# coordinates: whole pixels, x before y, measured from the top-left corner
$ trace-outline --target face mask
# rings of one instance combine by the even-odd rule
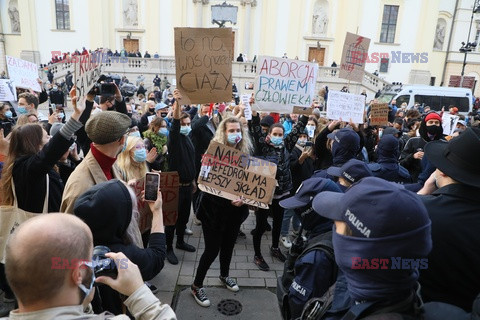
[[[128,135],[133,137],[137,137],[141,138],[141,135],[139,131],[136,131],[132,132]]]
[[[166,136],[168,137],[169,132],[167,128],[161,128],[159,129],[157,134],[160,135]]]
[[[153,97],[152,97],[147,100],[155,102],[155,98]]]
[[[136,150],[134,151],[134,155],[133,157],[134,161],[138,162],[142,162],[146,161],[147,155],[146,149],[142,148],[144,149]]]
[[[84,263],[84,265],[88,267],[88,271],[87,273],[91,274],[91,280],[88,288],[82,283],[81,282],[78,286],[84,295],[80,303],[82,303],[84,299],[88,296],[93,288],[95,282],[95,278],[96,278],[92,268],[92,262]]]
[[[126,114],[131,118],[133,114],[134,113],[129,112],[129,113]]]
[[[59,114],[58,112],[58,117],[59,119],[63,119],[65,116],[65,114],[61,112]]]
[[[125,140],[125,141],[121,151],[119,152],[121,153],[125,151],[127,146],[127,142],[128,138],[126,139]]]
[[[303,147],[303,145],[304,147],[307,141],[307,139],[299,139],[297,142],[297,144]]]
[[[241,132],[236,132],[238,133],[228,133],[228,137],[227,139],[229,144],[235,144],[239,143],[242,139],[242,135]]]
[[[154,113],[155,112],[155,108],[149,108],[149,112]]]
[[[271,142],[274,146],[278,146],[282,145],[283,141],[283,138],[281,137],[271,137],[270,142],[271,140]]]
[[[12,118],[13,116],[12,112],[9,110],[7,111],[6,111],[4,115],[5,115],[6,118]]]
[[[181,126],[180,133],[184,135],[188,135],[190,133],[191,129],[191,127],[189,126]]]
[[[383,130],[381,131],[379,131],[379,137],[380,139],[383,135]]]
[[[53,86],[53,90],[57,90],[59,88],[57,86]]]
[[[313,125],[307,125],[306,127],[308,134],[309,137],[312,138],[313,138],[315,130],[315,126]]]
[[[25,107],[20,107],[20,105],[17,109],[18,113],[21,114],[27,114],[27,111]]]
[[[440,138],[443,132],[443,128],[440,126],[433,125],[431,126],[426,126],[426,130],[430,140],[434,140]]]

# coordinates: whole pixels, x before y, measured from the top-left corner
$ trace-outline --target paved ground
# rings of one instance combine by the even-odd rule
[[[213,305],[208,308],[202,308],[195,303],[188,288],[192,284],[200,258],[204,248],[201,226],[196,226],[190,220],[189,225],[194,234],[187,238],[187,242],[197,247],[197,252],[191,253],[175,249],[179,261],[179,265],[171,265],[166,260],[164,269],[151,282],[159,288],[157,296],[161,301],[170,304],[176,299],[176,310],[179,314],[179,319],[197,319],[202,313],[205,317],[218,318],[228,317],[219,313],[216,308],[220,296],[224,294],[226,299],[236,299],[243,305],[249,305],[253,301],[261,301],[248,310],[247,315],[253,310],[257,312],[253,319],[281,319],[280,313],[274,292],[276,287],[276,280],[283,272],[283,264],[270,256],[269,247],[271,243],[271,232],[266,232],[262,240],[262,255],[271,268],[268,272],[260,271],[253,262],[254,251],[252,237],[249,232],[255,227],[255,216],[251,213],[240,229],[247,235],[246,239],[239,238],[235,247],[229,275],[236,278],[241,292],[245,290],[249,294],[237,294],[235,298],[231,298],[234,294],[226,289],[213,289],[208,287],[222,287],[219,278],[219,264],[218,259],[212,264],[205,281],[206,291]],[[268,305],[272,305],[270,309],[265,309],[264,300],[269,301]],[[240,315],[234,319],[248,319]],[[190,313],[182,312],[185,307]],[[280,244],[282,251],[286,251]],[[181,292],[184,288],[188,289]],[[254,288],[259,290],[250,290]]]

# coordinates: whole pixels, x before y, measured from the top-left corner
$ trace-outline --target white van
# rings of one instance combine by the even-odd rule
[[[447,112],[450,105],[458,108],[460,113],[467,115],[471,111],[473,106],[472,91],[467,88],[439,87],[423,85],[409,85],[403,87],[394,95],[390,95],[390,98],[386,93],[383,97],[379,97],[379,101],[391,103],[391,100],[396,100],[397,107],[400,107],[405,101],[408,105],[407,109],[413,107],[415,103],[419,103],[420,105],[429,106],[432,110],[439,111],[444,107]],[[384,101],[389,98],[389,101]]]

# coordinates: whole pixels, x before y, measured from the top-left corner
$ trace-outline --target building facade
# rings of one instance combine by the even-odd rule
[[[250,62],[257,55],[284,56],[317,62],[324,66],[330,66],[335,61],[339,66],[346,32],[355,33],[371,39],[366,66],[366,70],[389,82],[435,85],[447,84],[450,74],[460,74],[463,58],[458,49],[466,38],[474,0],[236,0],[227,0],[227,4],[236,7],[235,24],[227,22],[225,27],[232,27],[235,58],[242,52]],[[212,8],[226,2],[221,0],[0,0],[0,56],[7,54],[38,63],[46,63],[52,58],[52,51],[65,52],[102,47],[114,50],[140,51],[142,55],[147,51],[153,56],[156,52],[162,57],[174,56],[174,27],[219,27],[211,20],[223,18],[212,12]],[[468,55],[468,62],[465,74],[477,77],[480,58],[477,51]],[[480,20],[475,20],[472,30],[471,42],[480,35]],[[4,58],[0,57],[0,73],[4,67]]]

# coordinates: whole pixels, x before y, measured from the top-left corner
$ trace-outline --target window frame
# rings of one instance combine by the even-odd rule
[[[380,32],[380,43],[395,43],[396,27],[398,22],[399,10],[400,5],[389,5],[385,4],[384,7]],[[392,12],[395,7],[396,9],[396,14],[395,19],[396,20],[392,21]],[[385,23],[385,15],[388,14],[387,20]],[[390,38],[391,33],[393,33],[391,41],[389,40]],[[386,27],[386,31],[384,33],[384,27]],[[386,13],[387,8],[388,12]]]
[[[71,30],[70,11],[70,4],[69,0],[54,0],[55,2],[55,15],[56,29],[59,30]],[[68,15],[68,25],[66,25],[67,17]],[[65,10],[65,6],[67,6],[69,10]],[[61,5],[61,9],[60,10],[59,5]]]

